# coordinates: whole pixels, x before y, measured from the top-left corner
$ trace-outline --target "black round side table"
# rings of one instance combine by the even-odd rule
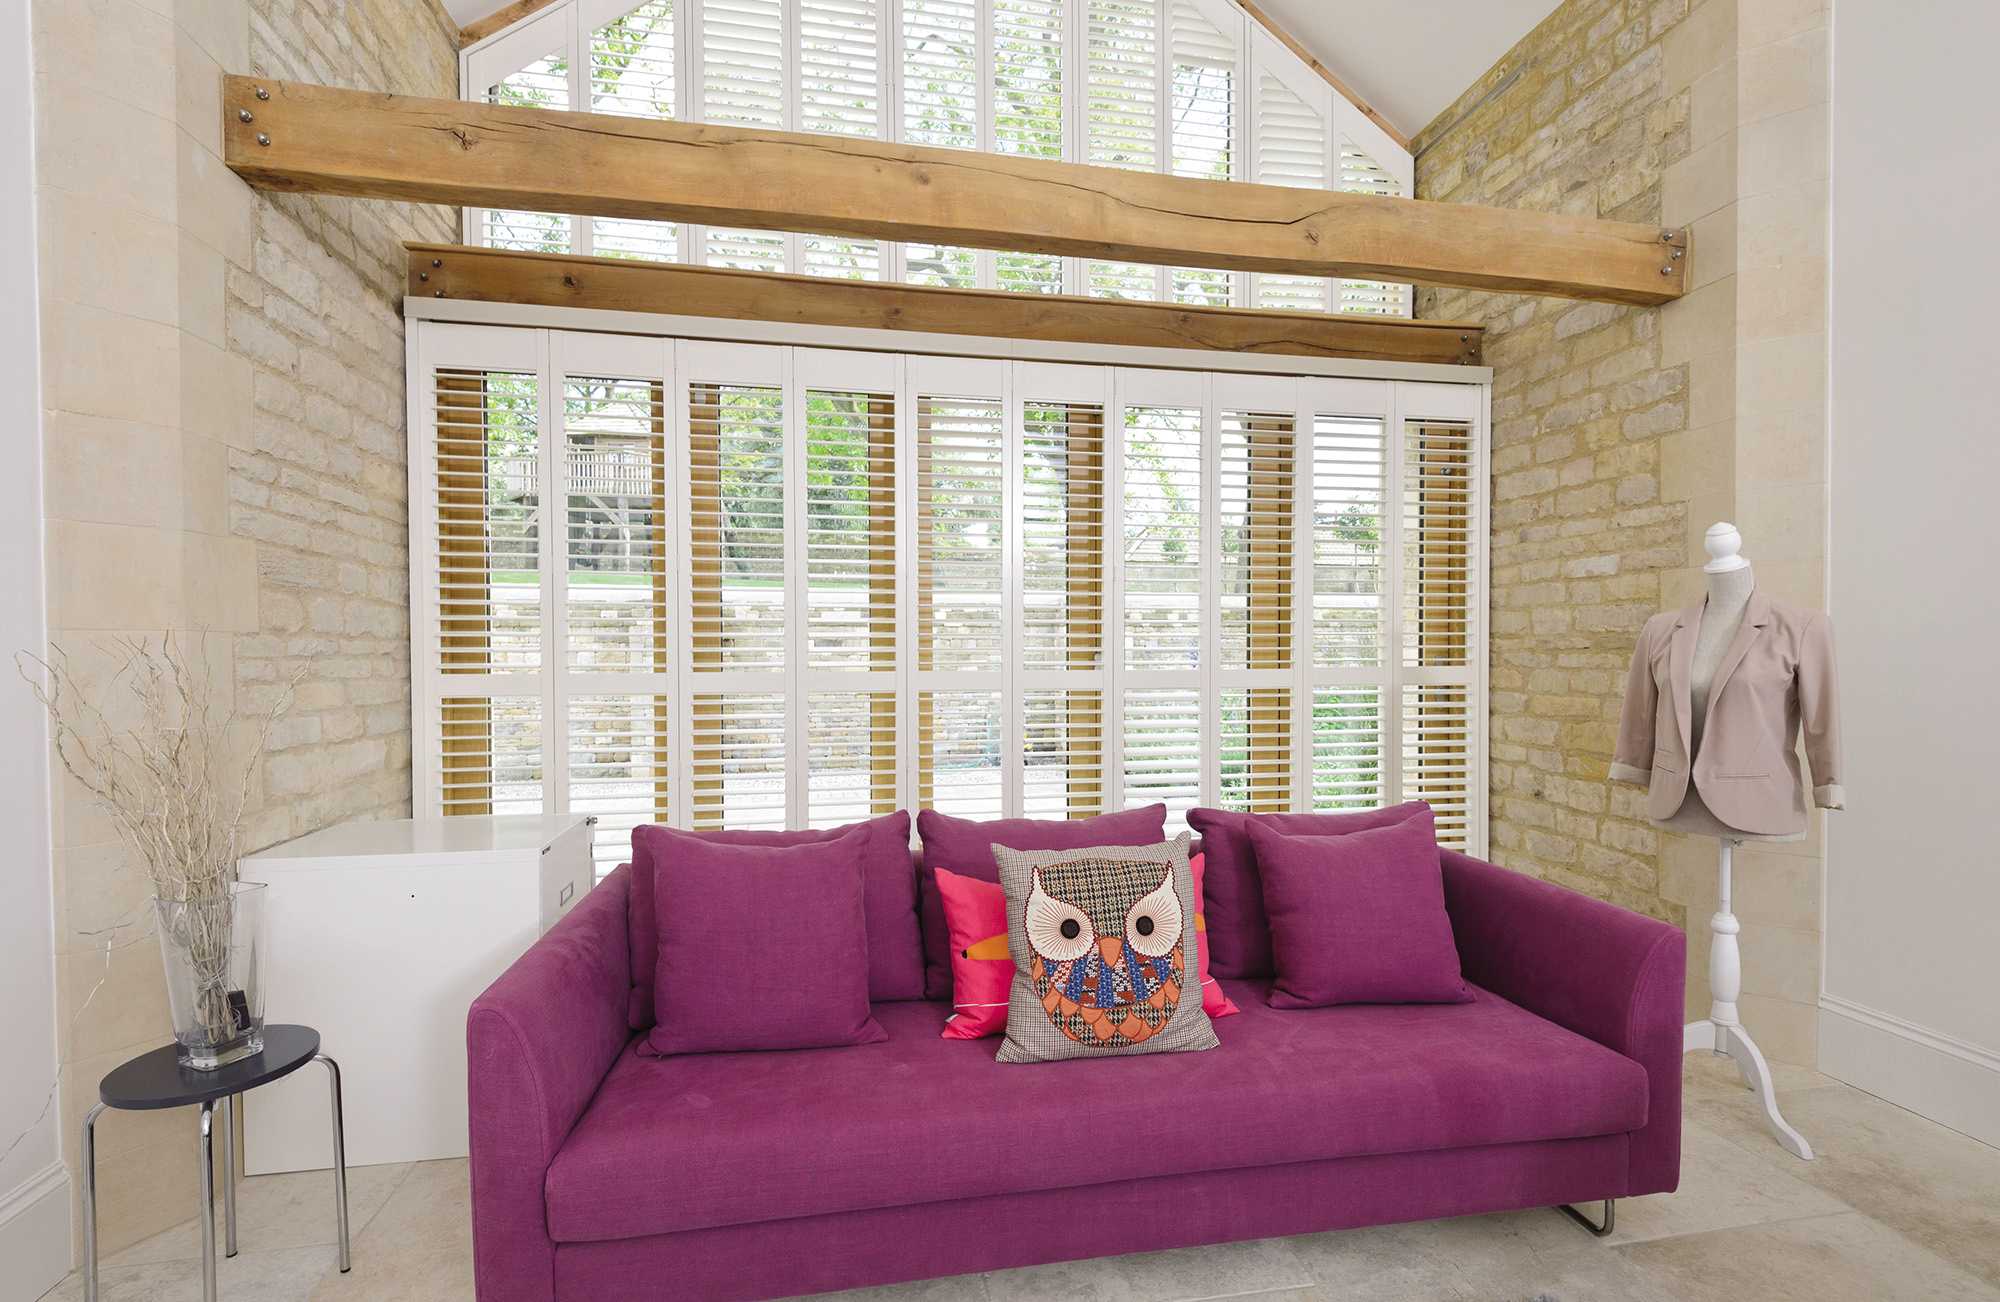
[[[98,1302],[94,1125],[103,1109],[149,1110],[199,1105],[203,1292],[204,1302],[216,1302],[213,1129],[217,1101],[222,1104],[225,1172],[224,1185],[226,1255],[236,1256],[235,1166],[233,1125],[236,1095],[284,1077],[313,1060],[323,1064],[329,1072],[339,1267],[343,1273],[351,1269],[340,1077],[337,1062],[321,1052],[318,1031],[301,1025],[273,1024],[264,1027],[262,1052],[212,1071],[193,1070],[178,1062],[176,1046],[169,1045],[129,1060],[105,1076],[100,1083],[100,1103],[91,1108],[82,1125],[85,1302]]]

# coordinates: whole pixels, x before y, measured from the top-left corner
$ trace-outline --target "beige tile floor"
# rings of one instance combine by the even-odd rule
[[[1596,1241],[1552,1212],[1534,1211],[1243,1243],[968,1276],[840,1295],[844,1302],[1180,1302],[1225,1298],[1248,1302],[1407,1302],[1725,1299],[1729,1302],[1950,1302],[2000,1298],[2000,1152],[1815,1073],[1780,1068],[1781,1106],[1821,1154],[1815,1163],[1799,1163],[1772,1144],[1728,1063],[1698,1054],[1688,1059],[1683,1179],[1678,1193],[1621,1202],[1616,1235]],[[353,1272],[335,1271],[329,1185],[324,1173],[253,1178],[240,1186],[240,1256],[220,1263],[221,1297],[229,1302],[365,1299],[369,1302],[440,1302],[471,1297],[468,1200],[464,1162],[439,1162],[352,1171]],[[104,1302],[178,1302],[199,1297],[198,1239],[190,1222],[110,1257],[102,1274]],[[82,1298],[74,1276],[47,1296],[65,1302]]]

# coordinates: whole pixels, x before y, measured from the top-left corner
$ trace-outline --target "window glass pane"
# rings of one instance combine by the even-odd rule
[[[563,381],[562,419],[567,511],[563,554],[566,598],[564,666],[572,672],[665,672],[668,653],[666,522],[667,491],[664,389],[659,381],[569,377]]]
[[[1202,413],[1198,408],[1130,407],[1126,408],[1123,456],[1123,638],[1125,667],[1134,670],[1192,670],[1200,667]]]

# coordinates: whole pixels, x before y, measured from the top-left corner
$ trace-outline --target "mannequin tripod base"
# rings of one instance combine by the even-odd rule
[[[1802,1160],[1812,1161],[1814,1154],[1809,1142],[1785,1120],[1777,1105],[1769,1065],[1754,1041],[1739,1024],[1718,1024],[1709,1018],[1687,1024],[1684,1028],[1684,1052],[1705,1051],[1732,1058],[1747,1088],[1757,1094],[1766,1123],[1780,1146]]]

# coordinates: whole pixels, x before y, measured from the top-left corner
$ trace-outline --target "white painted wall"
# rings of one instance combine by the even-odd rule
[[[1830,819],[1821,1069],[1990,1142],[2000,1143],[2000,861],[1992,792],[2000,757],[2000,602],[1994,598],[2000,566],[2000,420],[1995,414],[1993,305],[2000,285],[2000,191],[1992,55],[2000,46],[2000,6],[1975,0],[1911,7],[1888,0],[1839,0],[1834,6],[1832,152],[1832,491],[1830,577],[1842,681],[1849,810]]]
[[[13,670],[16,649],[44,650],[40,412],[29,7],[0,9],[13,15],[0,32],[0,120],[10,124],[0,135],[0,364],[0,827],[6,830],[5,853],[0,855],[0,1302],[35,1299],[69,1270],[69,1181],[61,1163],[55,1083],[59,1060],[56,1041],[46,725],[39,707]]]

